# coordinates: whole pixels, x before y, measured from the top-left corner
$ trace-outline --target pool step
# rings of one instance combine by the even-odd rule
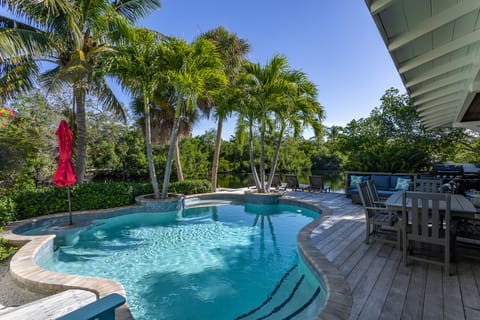
[[[305,314],[315,314],[319,310],[316,304],[316,299],[320,292],[320,287],[313,288],[307,280],[304,274],[299,271],[296,264],[284,275],[275,288],[268,296],[262,304],[246,313],[234,319],[237,320],[261,320],[265,319],[269,320],[280,319],[305,319]]]

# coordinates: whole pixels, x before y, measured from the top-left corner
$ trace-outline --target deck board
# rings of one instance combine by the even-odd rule
[[[345,277],[352,291],[353,301],[350,319],[381,319],[385,320],[408,319],[480,319],[480,258],[480,248],[464,250],[456,257],[456,263],[451,263],[451,276],[445,275],[441,267],[416,261],[410,262],[408,266],[403,265],[400,250],[393,245],[374,240],[369,244],[365,244],[365,222],[362,206],[353,204],[344,194],[330,193],[292,192],[286,196],[316,204],[329,210],[330,216],[312,232],[311,238],[317,248]]]

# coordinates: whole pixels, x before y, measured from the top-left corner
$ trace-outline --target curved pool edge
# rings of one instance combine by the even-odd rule
[[[69,213],[61,213],[53,215],[45,216],[14,222],[6,226],[0,236],[17,246],[22,246],[10,261],[10,273],[15,281],[21,285],[31,290],[51,294],[69,289],[81,289],[94,292],[99,298],[114,292],[126,297],[126,292],[121,284],[109,279],[56,273],[43,269],[36,264],[36,260],[48,250],[53,251],[53,235],[33,236],[16,235],[13,231],[21,225],[42,219],[48,219],[54,217],[66,217]],[[297,235],[297,243],[300,254],[315,276],[325,287],[327,291],[327,296],[325,304],[321,312],[317,315],[317,319],[348,319],[350,314],[353,301],[350,287],[341,273],[315,246],[311,238],[312,231],[330,217],[330,210],[322,207],[317,204],[288,197],[280,197],[279,203],[296,205],[323,212],[321,216],[303,227]],[[243,194],[221,193],[211,193],[207,194],[200,194],[184,197],[188,199],[200,198],[205,199],[226,199],[244,200]],[[128,302],[116,310],[116,319],[122,320],[133,319],[128,306]],[[127,207],[115,208],[105,210],[99,210],[75,212],[74,215],[97,213],[129,208],[138,208],[138,206],[131,206]]]
[[[10,260],[10,265],[9,272],[14,281],[20,286],[38,293],[52,294],[71,289],[79,289],[89,291],[95,293],[98,299],[112,293],[117,293],[125,297],[127,296],[124,287],[116,281],[104,278],[66,274],[49,271],[38,266],[36,262],[40,257],[49,252],[53,252],[54,241],[55,235],[40,235],[32,236],[22,235],[14,233],[15,230],[23,225],[41,220],[56,218],[68,217],[68,212],[66,213],[58,213],[14,222],[4,227],[4,231],[0,236],[13,245],[20,247]],[[125,304],[115,310],[116,319],[123,320],[134,319],[129,309],[127,300]],[[74,216],[94,214],[113,211],[120,209],[135,208],[139,206],[129,206],[127,207],[115,208],[104,210],[81,211],[72,213]]]
[[[326,220],[330,217],[325,208],[321,217],[311,222],[301,229],[297,236],[297,242],[300,254],[307,265],[317,278],[325,287],[327,292],[327,296],[325,304],[321,312],[317,315],[317,319],[348,319],[350,315],[353,302],[353,298],[350,287],[342,273],[317,249],[311,237],[312,232]]]

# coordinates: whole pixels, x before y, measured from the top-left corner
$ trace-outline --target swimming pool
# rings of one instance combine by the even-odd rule
[[[319,311],[325,299],[325,292],[302,264],[297,255],[296,235],[301,228],[319,215],[314,211],[287,205],[232,204],[197,206],[186,209],[180,216],[177,212],[158,213],[138,212],[103,220],[97,220],[95,226],[79,234],[78,239],[69,246],[61,246],[53,255],[39,262],[42,267],[52,271],[109,278],[122,283],[126,290],[130,309],[136,319],[285,319],[299,311],[313,313]]]

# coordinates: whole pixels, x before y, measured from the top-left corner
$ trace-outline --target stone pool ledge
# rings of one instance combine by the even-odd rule
[[[39,223],[37,222],[48,219],[68,219],[69,213],[60,213],[14,222],[4,227],[4,232],[0,233],[0,237],[4,238],[10,243],[20,248],[11,259],[10,264],[10,274],[17,284],[29,290],[41,293],[53,294],[70,289],[81,289],[95,293],[98,299],[112,293],[117,293],[125,297],[127,296],[124,288],[120,283],[109,279],[86,276],[82,276],[58,273],[46,270],[37,265],[36,261],[45,255],[53,252],[54,239],[54,235],[29,236],[17,234],[12,231],[25,224]],[[122,320],[133,319],[127,303],[116,309],[116,319]],[[74,212],[74,218],[83,215],[89,215],[118,210],[119,208],[114,209]],[[130,208],[138,208],[138,206],[131,206]],[[124,209],[128,207],[121,207]]]
[[[288,204],[295,205],[316,211],[322,210],[321,216],[308,224],[301,229],[297,236],[297,242],[300,254],[311,271],[327,290],[327,296],[324,307],[321,312],[317,315],[316,319],[329,320],[349,319],[353,303],[353,298],[351,290],[344,276],[316,247],[312,237],[314,230],[319,227],[331,217],[331,210],[322,206],[308,198],[302,199],[296,198],[294,193],[287,193],[278,201],[282,204]]]

